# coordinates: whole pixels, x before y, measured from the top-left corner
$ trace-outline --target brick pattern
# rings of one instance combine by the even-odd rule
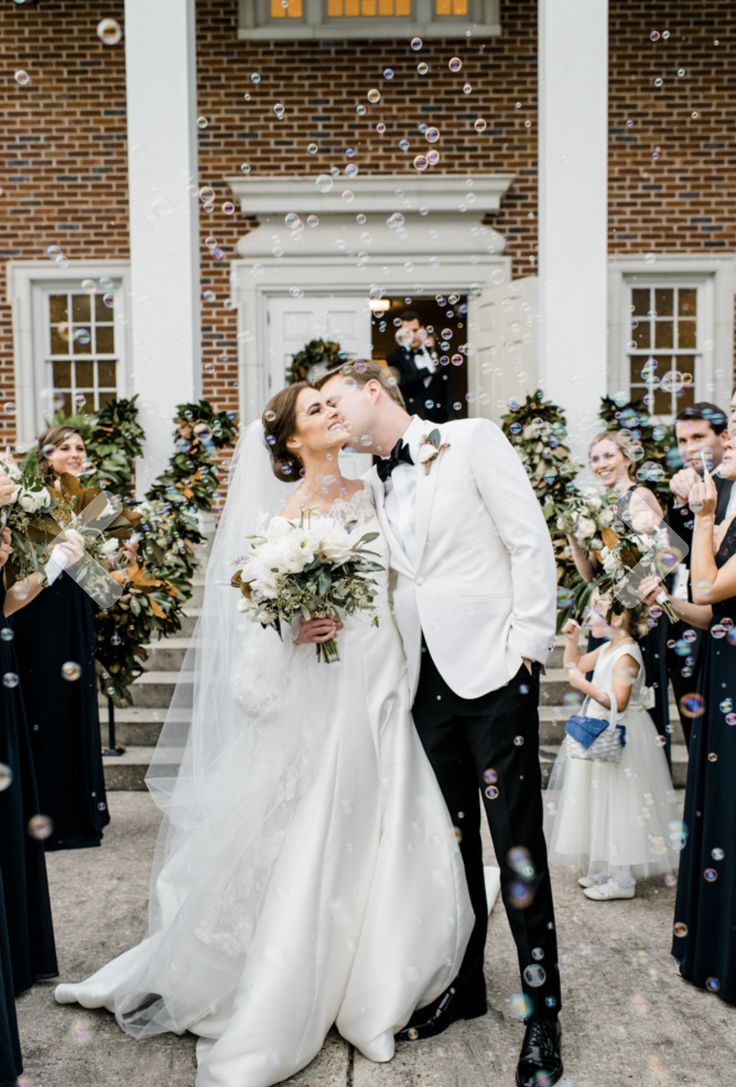
[[[202,214],[202,290],[215,292],[215,302],[203,301],[203,390],[218,408],[237,408],[236,318],[228,306],[228,265],[238,238],[254,225],[238,212],[223,209],[231,195],[223,180],[248,162],[252,175],[317,174],[353,161],[363,173],[414,173],[413,157],[429,147],[417,127],[423,122],[440,128],[440,171],[463,175],[476,171],[513,173],[517,177],[493,226],[506,236],[516,276],[532,273],[536,265],[536,0],[503,0],[501,39],[432,41],[416,54],[403,39],[391,42],[249,43],[237,41],[237,0],[197,0],[199,108],[207,123],[200,133],[200,182],[216,190],[214,211]],[[47,245],[60,244],[70,259],[128,259],[124,46],[105,47],[96,36],[97,21],[110,15],[123,23],[123,0],[42,0],[36,5],[7,2],[0,6],[2,147],[0,174],[0,443],[14,442],[12,327],[5,287],[6,259],[43,259]],[[610,151],[610,252],[732,252],[736,247],[734,114],[736,5],[730,0],[702,0],[696,5],[611,0]],[[30,72],[31,85],[19,88],[12,75],[19,68]],[[463,59],[462,72],[452,72],[447,63],[453,55]],[[366,95],[373,87],[381,91],[381,103],[372,106]],[[482,135],[472,125],[479,115],[488,122]],[[407,154],[397,146],[404,137],[412,144]],[[204,241],[215,236],[222,256]],[[272,109],[277,102],[285,107],[280,121]],[[416,72],[422,61],[430,66],[426,76]],[[379,120],[388,126],[384,136],[375,131]],[[319,145],[316,156],[306,150],[311,141]]]
[[[507,237],[516,275],[533,273],[536,242],[536,106],[535,0],[513,0],[503,11],[503,38],[483,41],[431,41],[413,53],[407,40],[351,42],[237,43],[237,5],[201,0],[198,5],[199,111],[209,121],[200,138],[201,177],[218,194],[214,212],[205,218],[227,258],[248,226],[239,212],[226,216],[221,208],[231,195],[221,179],[235,175],[246,162],[253,177],[283,174],[314,176],[355,163],[361,174],[392,173],[415,177],[414,156],[431,148],[418,128],[423,123],[440,129],[438,171],[462,175],[478,172],[515,173],[516,180],[492,226]],[[228,291],[227,261],[217,262],[203,249],[203,285],[217,294],[218,302],[203,309],[205,394],[234,406],[236,402],[235,316],[221,308]],[[372,106],[366,98],[371,88],[381,91],[381,103]],[[450,71],[449,62],[454,56],[463,60],[461,72]],[[481,116],[488,126],[479,134],[473,124]],[[280,103],[286,112],[279,121],[273,107]],[[417,73],[419,62],[430,65],[426,76]],[[398,147],[402,139],[411,141],[408,153]],[[379,121],[387,126],[384,136],[375,131]],[[359,103],[366,107],[365,117],[355,113]],[[307,150],[310,142],[319,145],[316,155]],[[390,81],[382,74],[389,67],[394,73]],[[347,148],[355,149],[354,158],[346,157]],[[462,93],[467,82],[472,93]]]
[[[609,147],[609,249],[616,254],[683,252],[699,254],[736,251],[736,144],[732,136],[736,128],[736,5],[730,0],[712,0],[691,4],[667,4],[658,0],[635,4],[622,0],[612,0],[610,12]]]

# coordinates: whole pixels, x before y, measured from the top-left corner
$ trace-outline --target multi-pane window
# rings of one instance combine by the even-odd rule
[[[695,387],[699,358],[699,322],[698,290],[697,286],[669,285],[632,286],[630,292],[630,329],[628,352],[631,395],[633,399],[644,398],[651,414],[658,416],[671,416],[695,401]]]
[[[270,13],[272,19],[293,18],[301,18],[303,13],[303,7],[302,0],[270,0]]]
[[[435,0],[435,15],[439,17],[466,17],[469,13],[469,0]]]
[[[318,38],[328,39],[337,35],[349,38],[395,38],[407,33],[424,38],[448,36],[461,37],[471,30],[475,37],[488,37],[500,34],[500,0],[239,0],[239,38],[256,40]]]
[[[46,297],[44,331],[45,339],[44,362],[55,408],[67,412],[96,410],[117,396],[119,354],[116,348],[116,330],[114,316],[115,292],[75,287],[68,290],[51,289]]]
[[[409,17],[411,13],[411,0],[327,0],[327,16],[334,18],[367,17]]]

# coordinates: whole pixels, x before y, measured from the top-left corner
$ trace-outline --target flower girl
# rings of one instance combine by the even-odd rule
[[[653,704],[653,691],[643,686],[644,671],[641,651],[635,640],[643,618],[642,609],[628,608],[595,590],[591,599],[589,626],[593,637],[605,639],[605,644],[581,657],[578,650],[579,625],[571,619],[562,630],[566,640],[564,662],[572,688],[587,696],[580,713],[624,727],[620,761],[601,761],[589,755],[567,735],[552,771],[546,797],[546,831],[550,859],[585,870],[579,881],[587,898],[597,901],[634,898],[637,878],[675,871],[682,833],[679,812],[661,740],[647,711]],[[593,670],[592,683],[584,675]]]

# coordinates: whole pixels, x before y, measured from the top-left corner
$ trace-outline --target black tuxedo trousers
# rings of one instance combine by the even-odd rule
[[[543,828],[538,713],[540,666],[535,664],[531,676],[525,664],[505,686],[475,699],[462,699],[447,686],[423,642],[419,682],[413,709],[415,725],[436,776],[457,831],[476,923],[455,986],[471,1000],[481,999],[485,993],[484,956],[488,922],[481,843],[481,799],[486,814],[501,875],[501,893],[516,946],[527,1013],[540,1018],[554,1018],[561,1007],[558,957],[552,893]]]

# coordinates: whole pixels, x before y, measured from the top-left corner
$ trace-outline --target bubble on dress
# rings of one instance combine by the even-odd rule
[[[699,694],[694,692],[684,695],[679,701],[680,710],[686,718],[694,719],[703,715],[705,711],[705,699]]]
[[[11,767],[4,763],[0,763],[0,792],[2,792],[9,788],[13,780],[13,775]]]
[[[707,978],[705,982],[705,986],[708,991],[713,993],[717,993],[720,989],[720,982],[718,978],[712,976]]]
[[[53,820],[48,816],[41,814],[37,814],[30,818],[27,825],[28,834],[36,840],[43,841],[49,838],[53,832]]]
[[[82,669],[78,662],[72,661],[68,661],[62,664],[61,671],[62,677],[66,680],[70,682],[78,680],[82,673]]]
[[[8,672],[3,675],[3,685],[7,688],[11,689],[17,687],[19,683],[19,678],[17,674],[12,672]]]
[[[531,964],[526,966],[523,972],[523,976],[526,983],[531,987],[536,988],[541,986],[545,983],[547,976],[545,969],[540,964]]]
[[[709,867],[704,870],[704,878],[706,882],[713,883],[717,881],[718,877],[718,873],[716,869]]]
[[[681,922],[676,922],[673,926],[673,932],[676,938],[685,938],[688,934],[688,927],[685,923]]]
[[[714,847],[711,851],[711,856],[713,860],[719,861],[723,860],[725,854],[723,849],[719,847]]]

